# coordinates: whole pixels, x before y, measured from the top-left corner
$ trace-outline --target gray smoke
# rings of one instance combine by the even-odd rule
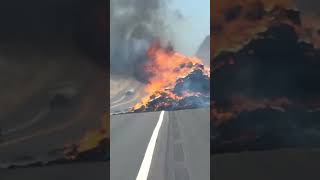
[[[166,13],[166,0],[111,0],[111,28],[110,44],[111,74],[125,77],[130,76],[136,76],[137,71],[139,71],[139,67],[146,59],[145,55],[148,48],[153,41],[158,38],[165,40],[167,29],[163,18]]]
[[[203,61],[204,65],[209,66],[210,66],[210,35],[208,35],[201,44],[196,53],[196,56],[202,60]]]

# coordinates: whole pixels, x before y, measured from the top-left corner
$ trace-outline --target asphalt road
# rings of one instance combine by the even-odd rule
[[[148,167],[148,178],[154,180],[167,180],[210,179],[210,150],[209,109],[194,109],[188,110],[164,112],[163,120],[158,133],[153,151],[151,163]],[[146,151],[149,146],[149,142],[156,126],[159,120],[160,112],[152,112],[148,113],[142,113],[118,115],[111,116],[111,143],[110,180],[129,180],[136,179],[143,161],[146,157]]]

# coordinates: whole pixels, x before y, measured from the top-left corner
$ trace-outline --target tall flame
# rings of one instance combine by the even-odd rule
[[[159,42],[155,42],[147,51],[148,60],[144,66],[144,70],[146,74],[150,75],[149,81],[144,90],[148,94],[141,101],[141,102],[135,105],[132,109],[138,109],[144,106],[154,98],[161,95],[161,93],[166,93],[170,98],[178,100],[182,98],[175,94],[170,91],[174,88],[176,84],[178,79],[186,76],[192,72],[198,67],[203,65],[202,61],[199,58],[186,56],[172,50],[172,48],[163,48]],[[204,73],[210,77],[210,70],[208,67],[204,67]],[[187,92],[184,93],[187,94]]]

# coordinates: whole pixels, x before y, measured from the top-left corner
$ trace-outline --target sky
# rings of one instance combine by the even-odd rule
[[[170,29],[173,34],[173,43],[176,50],[187,55],[194,55],[205,38],[206,36],[210,35],[210,0],[171,0],[168,5],[169,9],[174,12],[178,11],[182,16],[182,21],[175,21],[170,24]],[[169,16],[168,22],[173,21]]]

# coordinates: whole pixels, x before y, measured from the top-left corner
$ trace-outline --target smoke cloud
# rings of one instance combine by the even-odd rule
[[[146,59],[145,54],[149,46],[156,38],[160,38],[162,41],[166,39],[167,28],[163,19],[163,16],[166,12],[166,1],[162,0],[111,0],[111,34],[110,38],[111,50],[111,73],[114,75],[127,77],[132,75],[139,76],[137,73],[139,66]]]

